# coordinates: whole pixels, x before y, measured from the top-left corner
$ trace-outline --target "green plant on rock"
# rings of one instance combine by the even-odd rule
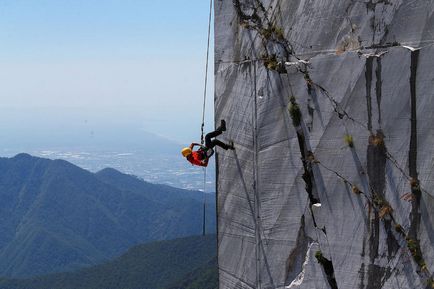
[[[278,70],[279,64],[278,60],[277,59],[276,55],[272,54],[274,55],[266,55],[264,58],[264,64],[267,69],[272,70]]]
[[[284,35],[284,31],[283,28],[275,26],[273,26],[273,31],[275,35],[278,40],[283,40],[285,39]]]
[[[344,140],[347,145],[351,148],[355,147],[354,146],[354,143],[353,136],[348,134],[347,133],[344,137]]]
[[[299,105],[298,105],[294,96],[291,96],[290,101],[289,108],[289,112],[294,126],[296,127],[300,126],[301,122],[302,115],[301,112]]]
[[[380,219],[384,219],[386,216],[390,216],[393,211],[393,209],[388,203],[386,204],[385,204],[380,208],[379,213],[379,217]]]
[[[425,271],[424,272],[428,271],[428,267],[426,263],[424,262],[420,264],[421,271]]]
[[[369,138],[369,144],[373,145],[377,147],[383,147],[385,146],[384,141],[384,135],[380,132],[376,133],[378,134],[372,134]]]
[[[430,277],[427,282],[427,285],[434,289],[434,281],[433,277]]]
[[[285,65],[276,58],[278,57],[274,54],[268,55],[266,54],[262,56],[262,57],[264,65],[268,70],[273,70],[278,72],[279,73],[287,73],[287,71]]]
[[[267,40],[274,39],[281,41],[285,39],[284,35],[284,31],[282,28],[275,25],[267,25],[269,26],[265,28],[263,27],[258,29],[258,33],[265,39]]]
[[[273,34],[273,32],[271,28],[260,28],[259,31],[258,31],[261,36],[267,40],[269,40]]]
[[[352,188],[352,192],[356,194],[356,195],[360,195],[362,192],[357,186],[353,185]]]
[[[318,263],[320,264],[324,264],[326,260],[326,259],[323,255],[321,251],[319,250],[320,251],[316,251],[315,255],[315,259],[316,258]]]
[[[372,201],[375,207],[380,208],[387,204],[386,200],[380,195],[375,193],[374,192]]]
[[[384,199],[384,197],[376,193],[373,194],[372,202],[374,206],[374,207],[378,209],[379,218],[383,220],[386,216],[390,216],[392,214],[393,210],[392,206]]]
[[[416,252],[417,248],[417,244],[416,240],[409,238],[405,239],[407,240],[407,246],[411,253]]]
[[[242,28],[249,29],[252,27],[249,21],[247,20],[241,20],[240,23],[240,25]]]
[[[407,242],[407,246],[415,262],[420,268],[422,271],[426,271],[427,270],[427,266],[422,254],[420,246],[419,241],[411,238],[407,236],[406,240]]]

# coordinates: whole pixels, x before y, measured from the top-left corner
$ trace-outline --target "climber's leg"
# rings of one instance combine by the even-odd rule
[[[232,151],[234,148],[234,147],[232,143],[230,144],[226,144],[216,139],[215,139],[210,142],[210,146],[207,146],[207,148],[211,148],[212,149],[216,146],[218,146],[224,149],[225,150],[231,149]]]
[[[221,120],[221,124],[220,125],[215,131],[208,133],[205,137],[205,146],[209,148],[210,148],[212,142],[211,139],[216,137],[220,135],[224,131],[226,131],[226,124],[224,120]]]
[[[205,146],[209,148],[212,144],[212,138],[219,136],[219,135],[223,133],[222,132],[221,130],[216,130],[212,132],[211,132],[207,134],[206,133],[205,140]]]

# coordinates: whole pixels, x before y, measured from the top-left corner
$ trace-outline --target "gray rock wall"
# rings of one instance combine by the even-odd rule
[[[434,250],[434,1],[365,0],[361,1],[287,0],[215,0],[216,85],[215,104],[216,120],[227,119],[228,130],[223,137],[235,143],[236,151],[217,151],[217,174],[220,289],[235,288],[358,288],[433,288]]]

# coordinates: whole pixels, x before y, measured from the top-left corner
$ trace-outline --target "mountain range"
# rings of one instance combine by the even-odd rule
[[[184,190],[162,185],[154,185],[112,169],[105,169],[96,173],[92,173],[62,160],[51,160],[20,154],[12,158],[0,158],[0,276],[20,278],[56,272],[64,272],[99,264],[122,254],[132,246],[148,242],[202,234],[203,195],[201,192]],[[207,232],[215,232],[215,217],[214,194],[207,197]]]
[[[218,289],[218,278],[216,256],[216,235],[208,235],[206,236],[196,236],[166,241],[161,241],[135,246],[121,256],[103,264],[67,273],[57,273],[25,279],[16,279],[12,280],[0,279],[0,289],[120,289]]]

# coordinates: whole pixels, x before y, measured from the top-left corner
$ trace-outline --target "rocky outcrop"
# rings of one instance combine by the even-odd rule
[[[326,1],[310,0],[278,1],[260,0],[217,0],[215,4],[216,19],[215,52],[216,93],[215,97],[216,119],[226,119],[228,126],[227,139],[235,142],[236,151],[217,151],[217,174],[220,289],[235,288],[357,288],[363,289],[392,288],[434,288],[434,133],[432,127],[434,116],[433,86],[434,72],[434,2],[430,0],[409,1],[401,0]]]

